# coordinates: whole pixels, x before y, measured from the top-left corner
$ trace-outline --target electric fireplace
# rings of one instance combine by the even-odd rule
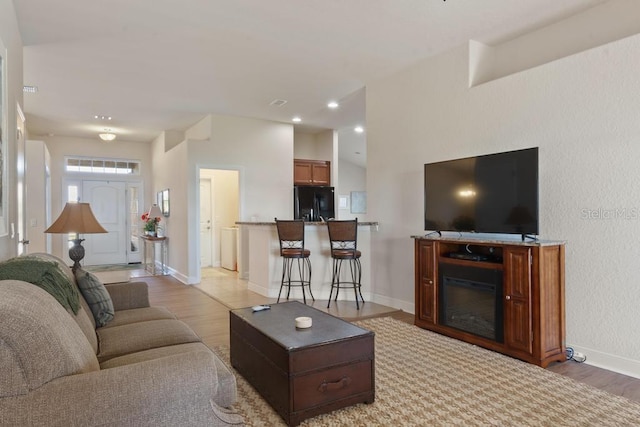
[[[503,273],[501,269],[480,268],[440,263],[439,268],[439,324],[498,342],[503,343],[503,328],[502,279]]]

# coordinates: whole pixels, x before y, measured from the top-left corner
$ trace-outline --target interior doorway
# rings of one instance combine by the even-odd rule
[[[231,252],[235,256],[235,251],[227,246],[228,234],[227,229],[234,228],[236,223],[239,219],[239,170],[211,169],[202,168],[199,172],[199,201],[200,244],[199,250],[200,269],[207,269],[222,267],[223,261]],[[201,270],[201,277],[207,276]],[[230,264],[225,262],[225,268]]]

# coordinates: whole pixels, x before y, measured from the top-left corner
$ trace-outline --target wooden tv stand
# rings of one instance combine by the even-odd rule
[[[437,237],[413,236],[415,243],[415,325],[544,367],[555,361],[565,361],[564,256],[564,242],[533,242],[477,240]],[[441,293],[439,266],[450,271],[458,268],[470,267],[495,271],[502,271],[501,294],[496,297],[503,316],[501,336],[498,341],[448,326],[441,321],[440,310]],[[474,254],[475,259],[458,259],[459,254]]]

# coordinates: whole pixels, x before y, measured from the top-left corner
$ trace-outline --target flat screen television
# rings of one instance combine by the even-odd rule
[[[539,234],[538,197],[538,147],[527,149],[424,164],[424,208],[425,230],[511,234],[519,234],[523,236]]]

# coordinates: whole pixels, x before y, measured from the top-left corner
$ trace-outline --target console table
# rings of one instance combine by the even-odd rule
[[[153,275],[166,275],[167,251],[166,245],[167,237],[156,237],[143,235],[139,238],[143,241],[143,261],[146,271],[150,272]],[[160,245],[160,267],[158,268],[156,261],[157,258],[156,245]]]
[[[564,242],[533,241],[529,242],[481,240],[454,238],[413,236],[415,243],[415,325],[477,345],[544,367],[554,361],[565,361],[564,254]],[[484,311],[478,308],[482,300],[486,301]]]

